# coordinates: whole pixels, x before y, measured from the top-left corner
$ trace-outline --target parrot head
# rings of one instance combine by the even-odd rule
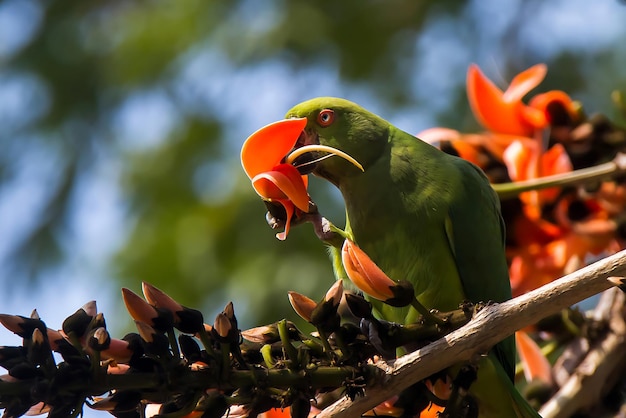
[[[285,119],[269,124],[250,135],[243,144],[241,152],[241,163],[258,194],[274,207],[278,204],[284,209],[284,214],[272,214],[273,218],[280,219],[273,227],[285,225],[285,232],[278,235],[279,239],[285,239],[291,218],[310,211],[307,189],[307,175],[312,173],[329,181],[339,187],[343,179],[361,174],[381,156],[388,145],[389,124],[379,117],[344,99],[325,97],[310,100],[297,105],[288,112]]]
[[[343,178],[360,174],[382,154],[387,144],[389,123],[348,100],[329,97],[321,97],[300,103],[287,112],[286,120],[305,118],[306,124],[295,144],[294,149],[286,158],[303,174],[312,173],[338,185]]]

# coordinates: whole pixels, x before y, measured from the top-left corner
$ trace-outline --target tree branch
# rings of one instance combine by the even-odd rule
[[[614,276],[623,276],[626,272],[626,250],[592,264],[521,296],[503,303],[490,305],[481,310],[467,325],[420,349],[388,363],[382,361],[376,364],[384,375],[373,385],[369,386],[366,395],[351,401],[346,398],[337,401],[319,414],[318,418],[338,417],[336,418],[357,417],[416,382],[457,363],[470,360],[476,356],[485,353],[494,345],[519,329],[532,324],[563,309],[614,286],[607,278]]]
[[[493,189],[495,190],[501,200],[511,199],[526,191],[542,190],[546,188],[571,186],[607,180],[623,174],[626,170],[626,156],[623,154],[618,154],[613,161],[597,165],[568,172],[521,181],[505,183],[492,184]]]
[[[540,415],[545,418],[568,418],[581,409],[588,408],[601,400],[607,388],[610,388],[621,374],[626,358],[624,354],[626,347],[626,325],[623,314],[624,300],[624,293],[616,289],[612,289],[616,291],[608,295],[612,300],[609,320],[610,330],[605,337],[600,340],[586,356],[570,377],[560,389],[540,410]]]

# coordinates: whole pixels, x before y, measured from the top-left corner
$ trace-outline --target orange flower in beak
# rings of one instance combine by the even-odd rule
[[[307,122],[307,118],[293,118],[272,123],[258,130],[247,138],[242,147],[241,154],[242,165],[255,190],[264,200],[279,203],[284,207],[287,217],[284,231],[276,235],[278,239],[283,240],[287,237],[291,220],[296,211],[309,212],[309,197],[307,191],[307,177],[301,175],[295,167],[290,164],[280,162],[294,147]]]
[[[386,301],[396,297],[392,290],[393,287],[398,286],[396,282],[390,278],[372,261],[370,257],[353,242],[347,239],[345,239],[342,249],[342,261],[345,271],[352,282],[361,290],[367,294],[381,301]]]
[[[363,167],[353,158],[341,151],[328,146],[316,144],[303,146],[293,150],[307,123],[307,118],[291,118],[272,123],[258,130],[248,137],[242,146],[241,155],[242,165],[256,192],[265,200],[271,202],[277,202],[283,206],[286,213],[285,228],[284,232],[277,234],[277,238],[282,240],[286,239],[293,215],[298,211],[306,214],[309,210],[309,197],[307,191],[308,179],[306,175],[301,175],[297,168],[292,164],[298,156],[311,152],[323,152],[338,156],[345,159],[363,171]]]
[[[484,75],[476,65],[470,65],[467,76],[467,88],[470,105],[477,120],[489,131],[505,134],[518,135],[532,137],[535,129],[545,127],[547,123],[545,115],[541,110],[524,104],[521,99],[542,81],[546,75],[547,69],[546,64],[538,64],[517,75],[512,81],[507,90],[503,91]]]

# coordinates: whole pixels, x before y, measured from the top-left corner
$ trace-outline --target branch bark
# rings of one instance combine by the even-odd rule
[[[485,353],[494,345],[519,329],[532,324],[563,309],[614,286],[607,278],[626,275],[626,249],[581,269],[533,291],[503,303],[490,305],[481,310],[467,325],[424,347],[388,363],[380,362],[376,365],[381,371],[382,375],[375,385],[369,386],[366,395],[351,401],[347,398],[339,400],[321,412],[317,418],[334,417],[338,418],[357,417],[416,382],[457,363],[470,360],[476,356]]]
[[[612,297],[611,312],[609,320],[610,329],[606,336],[594,346],[571,376],[560,389],[539,411],[540,415],[545,418],[566,418],[571,416],[579,410],[588,408],[599,402],[606,393],[606,390],[611,388],[617,379],[621,375],[626,358],[624,354],[626,350],[626,325],[623,314],[625,294],[616,289],[611,295],[603,294]]]

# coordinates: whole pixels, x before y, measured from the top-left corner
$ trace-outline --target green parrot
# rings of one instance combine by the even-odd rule
[[[308,154],[308,171],[329,181],[339,189],[345,202],[347,220],[346,232],[363,251],[393,280],[409,280],[414,285],[416,298],[425,308],[446,311],[457,309],[462,301],[483,302],[501,302],[512,298],[504,249],[505,232],[498,199],[483,172],[474,164],[443,152],[392,125],[380,117],[347,100],[322,96],[297,105],[287,112],[286,118],[306,118],[306,124],[296,143],[296,148],[314,144],[332,147],[352,157],[362,165],[362,170],[344,158],[322,158],[314,153]],[[476,402],[479,417],[535,417],[539,416],[515,389],[512,380],[515,362],[515,344],[512,336],[497,345],[478,362],[478,377],[468,391]],[[375,300],[370,300],[382,319],[399,323],[412,323],[420,316],[413,307],[396,308]],[[339,250],[334,248],[334,257],[338,259]]]

